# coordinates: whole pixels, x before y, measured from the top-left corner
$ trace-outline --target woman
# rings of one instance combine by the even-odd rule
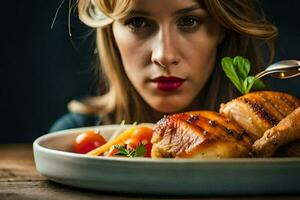
[[[139,122],[156,122],[166,114],[203,109],[218,110],[220,103],[230,100],[238,95],[237,91],[225,77],[220,65],[222,57],[240,55],[248,58],[252,64],[252,73],[257,73],[259,66],[265,66],[266,62],[271,62],[274,54],[274,41],[278,33],[276,28],[268,22],[258,4],[251,0],[122,0],[78,0],[79,17],[82,21],[96,30],[97,46],[101,63],[100,73],[106,81],[105,93],[97,97],[91,97],[80,101],[70,101],[69,108],[72,112],[61,119],[52,127],[52,131],[83,126],[95,125],[96,121],[100,119],[100,124],[119,123],[124,119],[126,123]]]

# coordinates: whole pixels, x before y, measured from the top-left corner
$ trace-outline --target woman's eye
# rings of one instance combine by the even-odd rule
[[[198,17],[194,17],[195,16],[191,17],[184,17],[179,19],[177,25],[181,28],[188,29],[192,29],[197,28],[200,24],[200,19]]]
[[[152,26],[152,24],[148,21],[150,20],[148,20],[143,17],[136,17],[132,18],[126,21],[125,24],[127,26],[132,30],[134,31],[141,30],[147,28],[151,28]]]

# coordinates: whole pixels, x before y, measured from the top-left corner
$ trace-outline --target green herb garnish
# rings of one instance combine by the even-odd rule
[[[114,145],[115,148],[118,149],[118,153],[115,155],[121,155],[132,158],[137,157],[144,157],[146,152],[146,148],[145,145],[141,144],[138,145],[136,149],[126,149],[126,148],[122,146],[117,144],[118,145]]]
[[[242,94],[246,94],[250,92],[252,90],[258,90],[266,88],[265,84],[254,76],[248,76],[251,68],[251,65],[248,59],[245,58],[240,56],[237,56],[233,58],[229,57],[225,57],[223,58],[221,63],[223,70],[228,78],[230,79],[235,86]]]

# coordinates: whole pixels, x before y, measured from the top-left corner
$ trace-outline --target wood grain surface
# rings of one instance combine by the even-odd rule
[[[155,196],[133,195],[85,190],[59,184],[48,180],[37,172],[35,167],[32,150],[32,144],[9,144],[3,145],[0,145],[0,200],[51,200],[53,199],[58,200],[62,199],[75,200],[119,200],[142,199],[152,200],[157,199],[198,199],[221,200],[241,200],[263,200],[267,199],[271,200],[279,200],[283,199],[288,200],[293,200],[300,199],[300,196],[259,196],[243,197],[239,196],[223,197],[205,196],[207,197],[183,197]]]

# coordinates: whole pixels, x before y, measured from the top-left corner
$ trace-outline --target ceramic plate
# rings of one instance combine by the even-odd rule
[[[225,195],[258,194],[278,194],[295,193],[300,192],[300,158],[278,158],[258,159],[254,158],[234,159],[216,159],[202,160],[180,159],[162,159],[140,158],[131,159],[127,158],[98,157],[92,157],[70,152],[72,143],[78,134],[88,130],[100,131],[107,140],[111,135],[120,125],[109,125],[107,126],[102,126],[73,129],[47,134],[36,139],[33,145],[34,153],[34,157],[37,169],[40,173],[49,179],[63,184],[77,187],[104,191],[143,194],[176,195]]]

